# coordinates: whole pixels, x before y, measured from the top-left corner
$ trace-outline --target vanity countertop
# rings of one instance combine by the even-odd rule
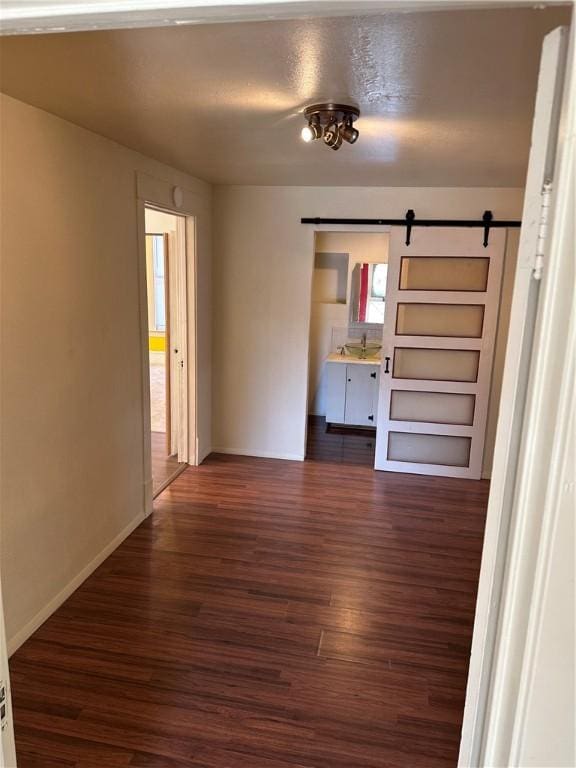
[[[358,358],[351,355],[343,355],[339,353],[331,353],[326,357],[326,362],[337,363],[354,364],[378,366],[381,364],[381,359],[380,355],[367,358]]]

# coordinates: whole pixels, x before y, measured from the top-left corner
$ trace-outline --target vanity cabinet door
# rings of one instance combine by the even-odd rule
[[[346,369],[346,398],[344,423],[348,425],[369,426],[375,426],[377,413],[378,393],[379,367],[365,364],[347,364]]]
[[[347,377],[347,365],[343,363],[329,362],[326,365],[326,419],[327,423],[343,424],[345,420],[345,409]]]

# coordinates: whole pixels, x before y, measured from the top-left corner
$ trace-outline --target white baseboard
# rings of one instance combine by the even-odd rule
[[[127,526],[86,566],[43,608],[21,629],[11,638],[6,643],[9,657],[39,628],[102,563],[135,529],[145,519],[139,516]]]
[[[214,453],[228,454],[260,458],[265,458],[285,460],[296,461],[304,461],[305,457],[303,454],[297,454],[281,453],[248,449],[239,449],[218,447],[211,450]]]

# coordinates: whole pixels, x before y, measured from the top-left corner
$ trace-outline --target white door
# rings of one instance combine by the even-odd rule
[[[467,228],[414,228],[409,246],[405,242],[405,227],[395,227],[391,230],[383,343],[375,469],[383,470],[479,479],[481,475],[488,402],[506,236],[504,229],[491,229],[487,248],[483,244],[483,230]]]

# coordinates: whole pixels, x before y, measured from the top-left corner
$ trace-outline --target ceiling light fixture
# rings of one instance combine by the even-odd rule
[[[308,143],[321,138],[328,147],[337,150],[341,147],[343,140],[351,144],[355,143],[359,136],[358,130],[353,127],[353,123],[360,117],[360,110],[353,106],[329,103],[311,105],[304,110],[304,116],[309,123],[302,129],[301,136],[304,141]]]

